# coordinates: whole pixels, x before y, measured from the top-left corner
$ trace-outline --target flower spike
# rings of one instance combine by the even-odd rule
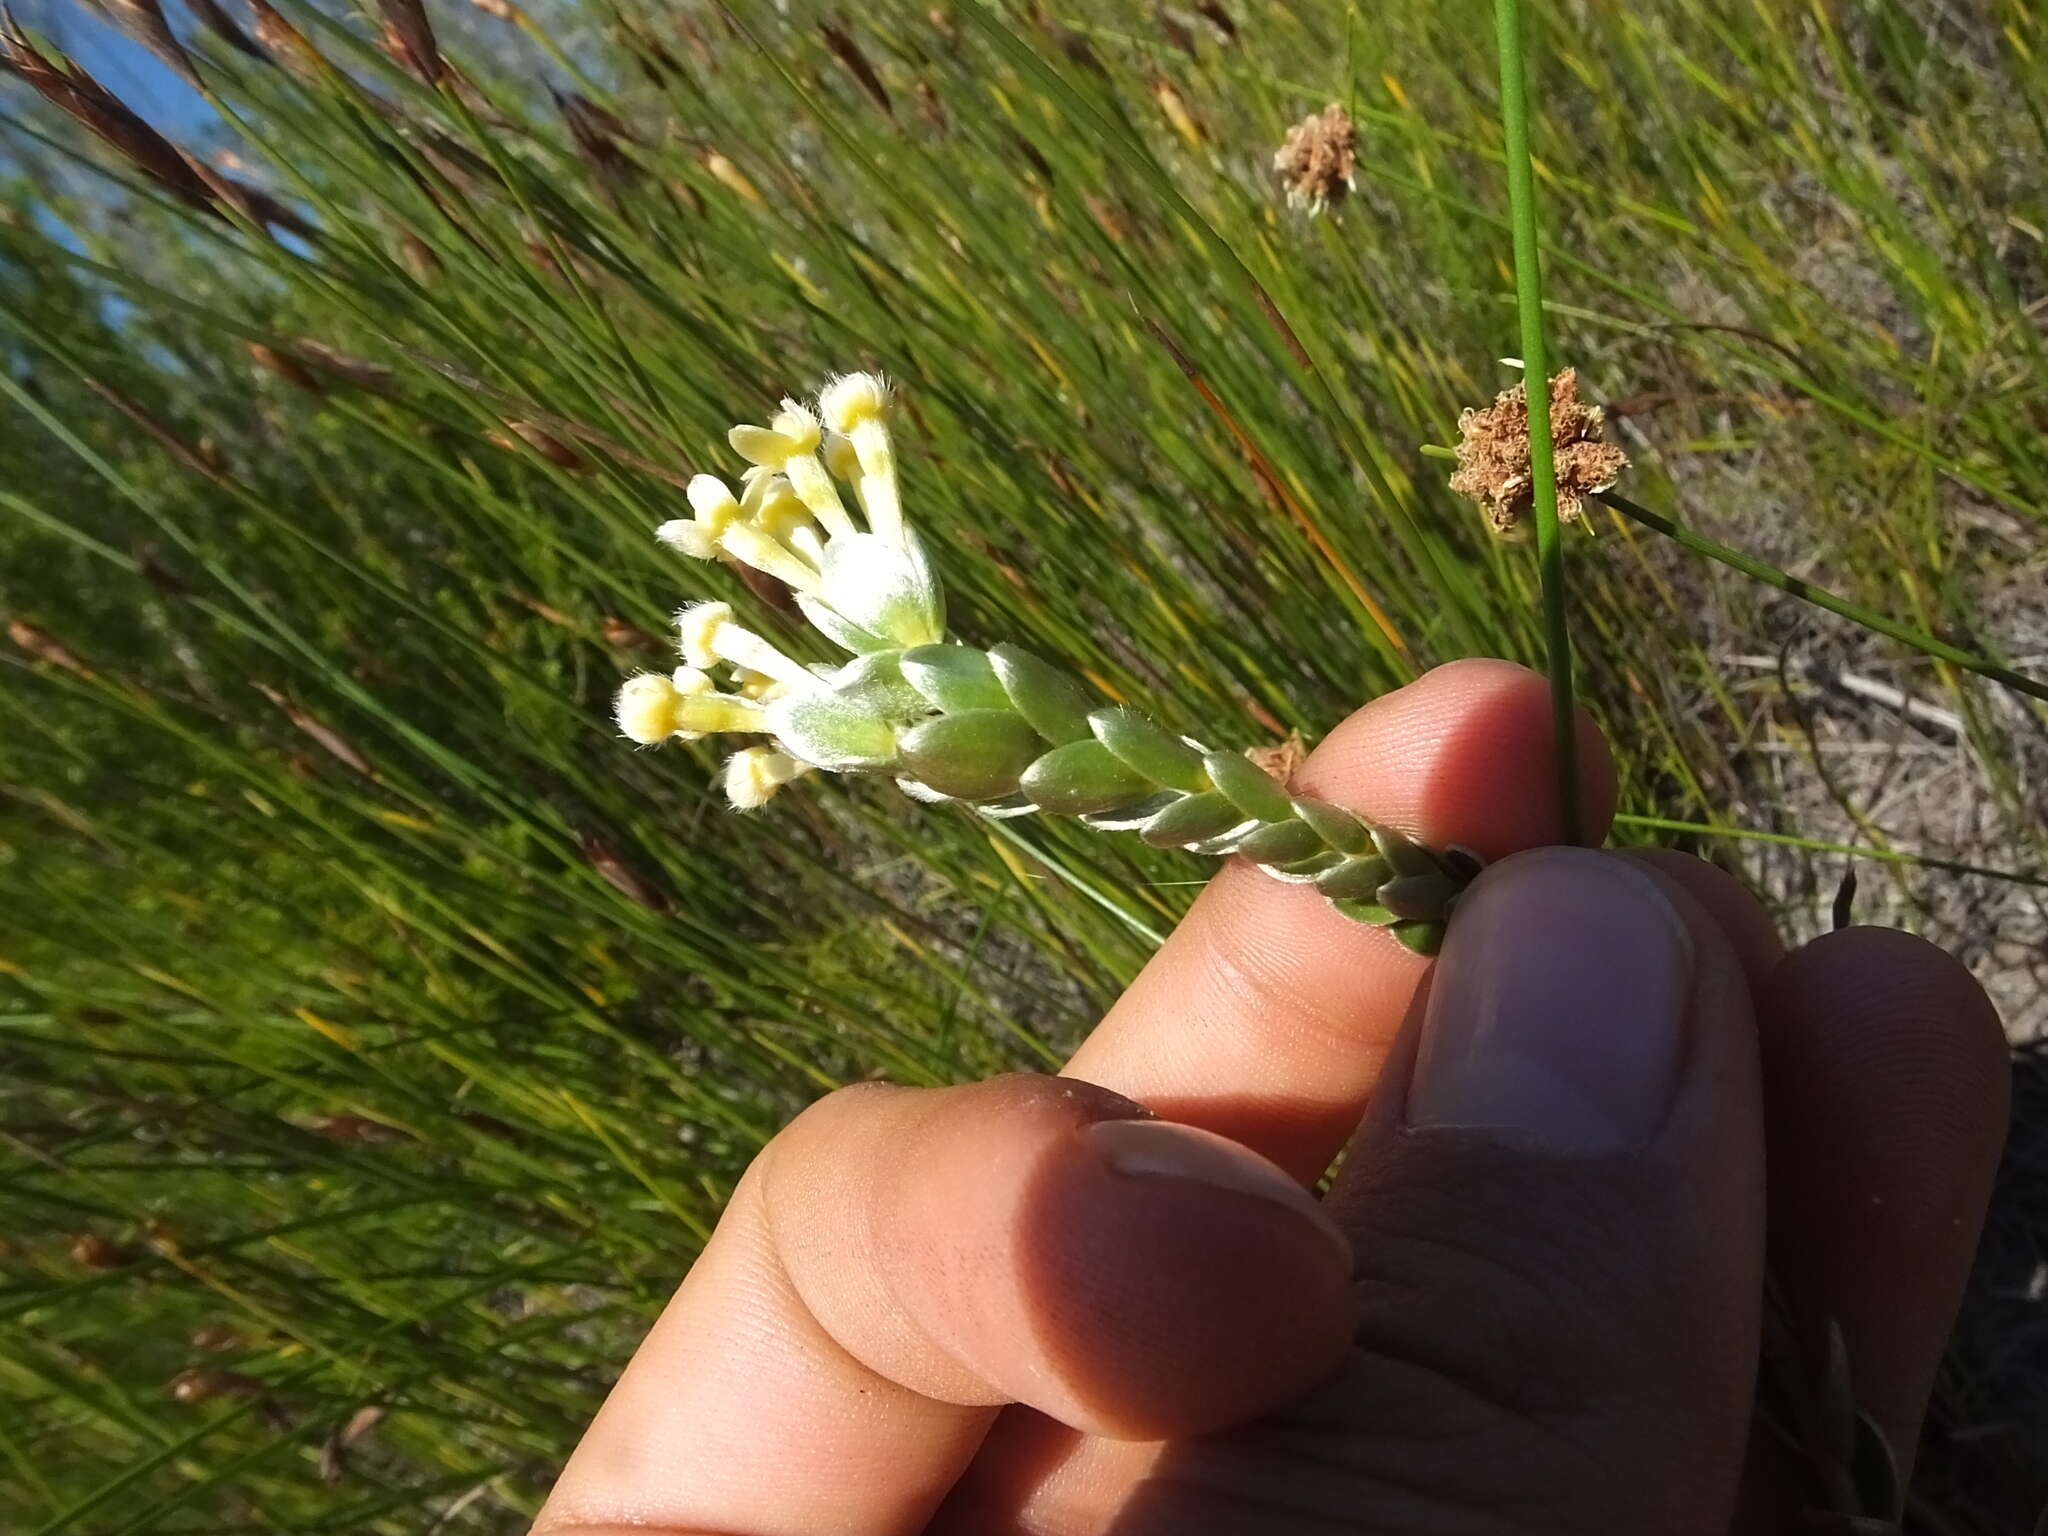
[[[1184,740],[1130,709],[1106,707],[1060,667],[1010,644],[980,651],[947,636],[943,592],[916,532],[902,516],[889,422],[894,394],[881,376],[856,372],[830,382],[813,410],[787,400],[768,426],[736,426],[729,440],[749,465],[736,497],[725,481],[702,474],[688,484],[693,517],[663,524],[656,537],[685,553],[740,562],[785,584],[814,631],[851,658],[835,666],[806,666],[737,621],[728,603],[696,602],[676,614],[684,666],[671,677],[636,675],[622,686],[614,710],[622,733],[643,744],[725,731],[766,737],[727,758],[722,787],[735,809],[756,810],[796,778],[814,771],[887,775],[914,801],[957,803],[991,819],[1037,812],[1072,816],[1101,831],[1134,831],[1151,846],[1247,858],[1278,880],[1314,885],[1345,915],[1385,929],[1417,952],[1432,953],[1481,860],[1464,849],[1433,850],[1336,806],[1293,793],[1242,755]],[[837,485],[851,486],[868,527],[856,527]],[[724,692],[711,679],[719,668],[731,678]]]

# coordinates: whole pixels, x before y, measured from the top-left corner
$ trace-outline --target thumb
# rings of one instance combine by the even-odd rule
[[[1433,1521],[1476,1531],[1725,1533],[1734,1498],[1752,1397],[1763,1258],[1763,1135],[1751,1006],[1739,963],[1721,928],[1681,888],[1634,859],[1560,847],[1516,855],[1486,872],[1463,901],[1425,1002],[1355,1139],[1328,1207],[1359,1255],[1362,1367],[1346,1413],[1359,1454],[1385,1459]]]

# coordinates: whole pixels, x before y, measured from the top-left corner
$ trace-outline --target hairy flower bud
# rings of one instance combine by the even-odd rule
[[[771,748],[757,746],[744,749],[727,760],[723,778],[723,788],[728,800],[735,808],[743,811],[757,809],[764,805],[788,782],[805,771],[804,765],[786,754]]]
[[[630,678],[621,686],[615,700],[614,717],[622,734],[641,745],[652,745],[667,739],[677,728],[676,706],[679,696],[671,678],[657,674],[641,674]]]
[[[675,616],[679,633],[681,653],[685,662],[693,668],[708,669],[718,664],[721,658],[713,647],[720,631],[733,620],[733,611],[730,605],[722,602],[702,602],[680,609]]]
[[[833,379],[820,393],[818,406],[825,425],[838,434],[851,438],[855,427],[865,421],[886,419],[891,403],[891,390],[881,375],[866,373],[849,373]]]
[[[794,453],[807,455],[816,453],[820,447],[822,428],[818,417],[800,403],[793,400],[785,399],[780,410],[771,420],[770,429],[790,441]]]
[[[693,559],[712,560],[717,555],[717,543],[704,524],[694,519],[674,519],[660,524],[655,531],[657,541]]]

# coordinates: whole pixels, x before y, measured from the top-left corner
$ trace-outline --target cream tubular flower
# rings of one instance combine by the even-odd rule
[[[719,548],[736,559],[777,579],[802,596],[819,593],[821,580],[817,567],[756,525],[737,522],[725,531],[719,542]]]
[[[892,543],[903,543],[904,526],[897,483],[895,459],[887,422],[892,399],[887,382],[877,374],[855,373],[841,376],[830,383],[820,395],[820,411],[828,428],[850,442],[860,471],[857,486],[872,532]]]
[[[772,748],[756,746],[743,749],[728,760],[724,771],[723,786],[727,799],[736,809],[744,811],[757,809],[764,805],[787,783],[808,770],[807,766],[786,754]]]
[[[810,529],[815,533],[817,525],[812,511],[792,490],[786,477],[778,473],[763,480],[748,512],[748,519],[771,536],[787,541],[798,529]]]
[[[816,455],[822,429],[810,413],[789,402],[774,420],[790,430],[742,424],[732,428],[727,437],[734,450],[760,468],[777,471],[786,476],[792,489],[833,537],[856,531],[830,475]]]
[[[675,717],[679,725],[679,733],[691,740],[708,734],[764,732],[767,728],[763,706],[753,700],[729,694],[713,692],[679,698],[675,705]]]
[[[682,701],[690,697],[714,693],[717,689],[714,681],[705,671],[685,665],[674,669],[670,681],[678,697],[677,704],[678,718],[680,722]],[[674,733],[679,739],[690,741],[698,739],[704,732],[679,727]]]
[[[722,659],[711,644],[720,630],[732,622],[733,610],[729,604],[717,602],[700,602],[679,610],[675,616],[679,634],[680,649],[684,662],[693,669],[706,670],[719,664]]]
[[[694,519],[674,519],[660,524],[655,531],[657,541],[691,559],[708,560],[716,558],[718,551],[717,543],[706,531],[703,524]]]
[[[699,474],[692,477],[685,490],[685,495],[697,519],[714,538],[732,524],[742,520],[744,515],[741,505],[728,485],[721,478],[708,474]]]
[[[683,658],[689,666],[705,669],[722,662],[766,675],[798,692],[816,691],[823,686],[817,676],[758,635],[734,622],[730,604],[706,601],[683,608],[676,616]]]
[[[693,477],[686,488],[685,495],[695,514],[694,518],[672,520],[659,526],[655,534],[659,541],[691,558],[712,559],[720,552],[720,540],[725,531],[743,518],[742,508],[725,482],[714,476],[702,474]]]
[[[640,745],[655,745],[671,736],[678,728],[677,705],[680,696],[670,677],[648,673],[630,677],[620,688],[614,701],[614,719],[621,733]]]

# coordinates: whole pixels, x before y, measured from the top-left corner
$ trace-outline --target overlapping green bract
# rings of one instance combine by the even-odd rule
[[[981,650],[945,643],[870,654],[859,661],[861,693],[869,700],[894,700],[894,719],[872,706],[845,708],[846,728],[871,740],[876,732],[894,733],[896,752],[887,770],[912,797],[929,802],[960,801],[996,819],[1040,812],[1073,816],[1102,831],[1136,831],[1149,845],[1206,855],[1246,857],[1276,879],[1315,886],[1347,917],[1387,929],[1408,949],[1432,955],[1461,892],[1482,866],[1475,854],[1456,848],[1440,853],[1328,802],[1294,794],[1240,753],[1206,750],[1123,707],[1093,707],[1081,685],[1041,658],[1012,644]]]

